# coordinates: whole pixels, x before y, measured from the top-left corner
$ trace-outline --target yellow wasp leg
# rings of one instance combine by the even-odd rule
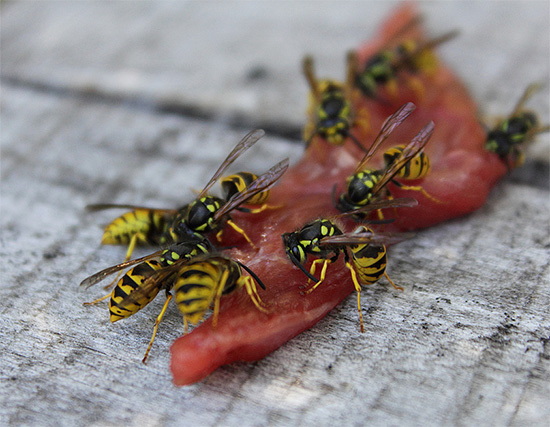
[[[157,317],[154,326],[153,334],[146,351],[143,360],[142,358],[142,363],[146,363],[147,358],[153,344],[158,328],[167,309],[169,301],[172,299],[172,294],[168,294],[165,302],[161,311]]]
[[[237,226],[233,221],[229,220],[227,222],[228,226],[229,225],[237,232],[241,234],[245,239],[252,247],[254,249],[256,249],[256,246],[254,244],[247,235],[244,230]],[[221,235],[222,231],[220,231],[217,236],[219,242],[220,238],[221,240]],[[218,237],[219,234],[219,239]]]
[[[188,332],[188,323],[187,316],[185,315],[183,316],[184,324],[184,334],[185,336]]]
[[[212,327],[215,328],[217,327],[217,324],[219,312],[220,301],[227,279],[229,275],[229,270],[225,270],[220,280],[216,294],[214,300],[214,306],[212,323]]]
[[[86,306],[95,304],[106,299],[111,296],[112,293],[108,293],[108,294],[100,298],[90,302],[84,302],[83,305]]]
[[[349,269],[351,276],[353,282],[357,293],[357,305],[360,321],[360,329],[363,334],[364,331],[363,317],[362,313],[360,300],[361,290],[362,289],[357,279],[356,272],[352,265],[348,262],[346,262],[345,266]]]
[[[245,288],[250,298],[258,310],[268,314],[268,310],[265,308],[265,304],[262,301],[257,291],[257,289],[252,278],[249,276],[243,277]]]
[[[124,261],[125,262],[129,260],[136,246],[139,236],[140,238],[140,233],[135,233],[132,237],[130,241]],[[118,281],[123,272],[122,269],[116,276],[108,285],[104,286],[104,289],[109,289],[113,287]]]
[[[255,209],[250,209],[248,213],[255,214],[259,213],[265,210],[270,210],[279,209],[285,206],[284,204],[278,205],[272,205],[264,204],[260,207]]]
[[[315,271],[315,267],[316,263],[321,262],[323,262],[323,266],[321,271],[320,280],[316,283],[309,289],[306,289],[308,290],[302,292],[305,296],[313,291],[324,281],[328,264],[330,263],[330,259],[317,259],[313,261],[312,266],[310,272],[313,275]],[[309,283],[309,278],[308,280],[308,285]]]
[[[420,186],[410,186],[404,185],[400,183],[399,188],[406,190],[417,191],[421,192],[424,196],[433,201],[440,204],[446,203],[432,196],[428,193]]]
[[[391,279],[389,277],[387,273],[388,272],[384,272],[384,275],[386,278],[395,289],[398,290],[403,291],[404,289],[402,287],[395,285]]]

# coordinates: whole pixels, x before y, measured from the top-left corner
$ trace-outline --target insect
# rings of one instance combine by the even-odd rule
[[[216,328],[218,319],[220,301],[221,297],[244,287],[249,297],[257,309],[262,312],[268,312],[257,291],[256,282],[264,290],[265,286],[255,273],[249,268],[240,262],[233,259],[218,255],[215,255],[196,259],[183,265],[177,272],[177,276],[174,282],[174,292],[176,304],[183,315],[185,331],[187,333],[188,323],[196,324],[203,319],[206,311],[213,305],[212,327]],[[243,270],[249,274],[243,274]]]
[[[541,89],[543,85],[534,83],[528,86],[509,117],[497,124],[495,128],[488,132],[485,144],[485,149],[498,155],[502,160],[506,162],[509,168],[514,168],[520,166],[524,161],[524,154],[521,147],[532,140],[536,134],[550,131],[550,125],[540,126],[539,121],[535,113],[531,111],[525,111],[523,108],[528,99]]]
[[[113,220],[105,229],[101,244],[127,244],[128,248],[125,259],[129,260],[136,245],[161,245],[173,242],[178,242],[192,237],[195,232],[205,233],[221,226],[226,223],[244,236],[249,243],[253,245],[246,233],[230,220],[228,213],[243,202],[243,193],[249,198],[266,189],[278,179],[286,169],[289,163],[280,162],[276,169],[272,168],[267,174],[256,180],[246,189],[235,195],[226,201],[206,194],[225,170],[229,166],[246,150],[256,143],[266,133],[262,130],[254,130],[246,135],[233,149],[198,196],[196,200],[177,209],[157,209],[132,205],[98,204],[86,206],[90,210],[99,210],[113,208],[127,208],[132,210]],[[172,227],[183,221],[187,225],[186,229],[182,227],[179,234]]]
[[[364,330],[360,302],[361,283],[366,285],[375,283],[384,275],[395,289],[403,289],[394,284],[386,273],[387,255],[384,243],[388,243],[403,240],[405,234],[395,235],[379,233],[375,234],[371,229],[363,225],[352,233],[343,233],[336,221],[341,217],[371,210],[393,207],[408,207],[417,205],[416,200],[409,198],[377,201],[369,206],[328,219],[324,218],[314,220],[303,226],[300,230],[282,235],[283,243],[287,254],[292,263],[300,269],[308,278],[308,285],[312,280],[315,284],[302,293],[309,294],[324,282],[328,264],[335,262],[343,253],[346,266],[350,272],[357,294],[357,301],[362,333]],[[318,258],[313,260],[309,272],[304,266],[309,254]],[[314,276],[317,266],[322,263],[321,271],[319,279]]]
[[[379,97],[379,87],[385,87],[391,95],[395,95],[397,91],[397,80],[400,72],[406,72],[412,75],[420,72],[429,73],[437,67],[437,59],[433,51],[436,46],[453,38],[457,35],[458,31],[451,31],[431,40],[420,41],[408,39],[396,44],[395,40],[399,38],[409,29],[420,22],[420,17],[415,17],[402,27],[380,51],[367,60],[361,71],[356,75],[355,84],[366,97],[373,98]],[[408,82],[417,93],[423,93],[423,87],[419,81],[411,78]]]
[[[396,173],[396,178],[407,181],[421,179],[428,175],[431,169],[431,166],[429,157],[424,151],[420,151],[416,155],[406,162],[402,168]],[[396,161],[403,153],[406,147],[404,144],[400,144],[389,149],[383,155],[386,168]],[[412,190],[419,191],[428,198],[438,203],[442,203],[440,201],[429,194],[420,186],[408,186],[407,189]],[[393,183],[402,188],[405,187],[398,181],[394,180]]]
[[[433,121],[426,125],[412,140],[395,159],[382,170],[369,169],[365,166],[381,145],[396,127],[402,123],[415,109],[414,103],[406,103],[385,121],[380,132],[366,154],[360,162],[352,175],[346,179],[346,191],[336,200],[336,207],[343,212],[354,210],[366,205],[379,198],[387,197],[392,198],[385,186],[390,182],[405,190],[415,190],[427,194],[421,187],[403,185],[394,179],[401,169],[405,167],[408,162],[420,153],[429,140],[433,132],[434,126]]]
[[[158,294],[161,290],[165,289],[167,298],[155,324],[154,332],[142,362],[145,362],[154,340],[159,325],[166,310],[168,304],[172,297],[169,291],[172,287],[174,276],[166,273],[174,271],[167,268],[175,266],[179,267],[193,258],[211,252],[212,247],[208,239],[198,234],[193,238],[181,243],[172,245],[168,248],[140,258],[124,262],[105,269],[83,280],[80,285],[88,288],[113,274],[132,266],[122,277],[111,292],[103,297],[84,305],[91,305],[110,297],[109,308],[111,323],[131,316],[149,304]],[[158,280],[148,280],[156,276]]]
[[[234,194],[226,201],[215,196],[210,196],[206,194],[208,190],[223,172],[223,167],[218,171],[194,201],[177,214],[168,232],[171,240],[177,242],[183,241],[195,233],[206,233],[218,230],[217,237],[219,241],[223,230],[222,225],[227,224],[244,237],[251,246],[256,247],[243,230],[232,221],[229,215],[231,211],[238,208],[249,199],[267,190],[282,176],[289,166],[288,157],[254,180],[245,189]]]
[[[259,177],[255,174],[250,172],[242,171],[222,178],[221,177],[220,182],[225,200],[228,201],[236,194],[243,191],[255,181]],[[257,209],[251,209],[240,206],[236,208],[237,210],[252,213],[258,213],[268,209],[276,209],[281,206],[271,206],[267,204],[270,194],[270,189],[264,190],[244,201],[243,204],[259,206]]]
[[[318,135],[332,145],[343,145],[348,138],[363,151],[367,151],[364,147],[351,132],[351,128],[358,122],[368,127],[368,121],[365,110],[361,110],[360,117],[356,117],[352,103],[352,99],[357,63],[355,53],[349,52],[347,63],[347,78],[345,83],[327,79],[318,80],[315,74],[313,60],[309,55],[305,57],[303,63],[303,70],[310,87],[310,109],[311,118],[304,130],[304,139],[308,147],[314,137]]]

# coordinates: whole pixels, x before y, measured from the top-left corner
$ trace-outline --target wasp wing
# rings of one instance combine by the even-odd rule
[[[271,186],[285,173],[289,166],[289,159],[287,158],[278,163],[266,172],[257,178],[242,191],[234,194],[214,215],[214,220],[217,221],[232,210],[237,208],[249,198],[267,189]]]
[[[338,217],[341,217],[354,215],[367,213],[371,211],[388,208],[409,207],[413,207],[418,205],[418,201],[413,198],[406,197],[404,198],[390,199],[386,199],[375,201],[359,208],[339,214]]]
[[[109,267],[94,274],[84,279],[79,285],[86,288],[86,289],[97,283],[101,281],[105,278],[115,273],[124,269],[148,260],[159,257],[162,253],[162,251],[158,251],[140,258],[135,259],[126,261],[122,263]]]
[[[513,111],[509,117],[513,117],[519,114],[523,108],[528,99],[534,95],[534,94],[542,89],[544,84],[539,82],[537,83],[533,83],[528,86],[525,90],[522,96],[518,101]]]
[[[330,245],[341,246],[347,245],[366,244],[372,243],[377,244],[391,244],[398,243],[404,240],[412,238],[416,233],[389,233],[366,231],[359,232],[345,233],[340,235],[328,236],[321,239],[319,243],[320,246]]]
[[[257,129],[248,133],[234,148],[229,154],[197,197],[198,200],[203,197],[207,192],[214,184],[223,173],[227,167],[231,165],[241,154],[253,145],[266,134],[262,129]]]
[[[404,149],[400,155],[387,167],[379,181],[375,185],[372,190],[372,194],[375,195],[398,173],[400,169],[404,167],[407,162],[418,154],[426,145],[434,131],[434,124],[432,120],[418,133]]]
[[[357,173],[365,169],[365,167],[380,146],[389,136],[394,130],[398,126],[417,108],[413,103],[409,102],[402,106],[393,114],[386,119],[382,126],[381,130],[363,158],[359,163],[355,171]]]

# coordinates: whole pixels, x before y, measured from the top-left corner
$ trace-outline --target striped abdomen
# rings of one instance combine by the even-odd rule
[[[130,244],[132,237],[137,236],[137,244],[154,245],[159,244],[161,237],[169,226],[173,215],[169,214],[165,211],[157,211],[153,209],[136,209],[120,216],[111,222],[105,229],[101,244]]]
[[[257,179],[257,175],[252,173],[243,171],[226,177],[221,180],[221,184],[225,200],[229,200],[234,194],[244,191],[253,181]],[[245,204],[258,205],[264,204],[269,199],[269,190],[265,190],[249,198],[244,202]]]
[[[429,157],[422,151],[421,151],[406,163],[399,171],[396,176],[402,179],[411,180],[422,178],[426,176],[429,172],[431,167]],[[387,150],[384,154],[384,159],[386,167],[393,163],[403,152],[405,145],[399,145]]]
[[[384,274],[386,269],[387,261],[386,249],[384,245],[364,244],[359,244],[361,245],[349,246],[352,253],[352,259],[356,272],[361,283],[367,285],[376,283]]]
[[[154,260],[149,260],[139,264],[135,267],[131,269],[121,278],[112,292],[109,306],[111,323],[132,315],[144,307],[155,298],[161,287],[155,287],[144,294],[140,291],[146,278],[156,271],[162,268],[162,264]]]
[[[184,318],[192,324],[196,324],[203,318],[205,313],[211,306],[218,292],[225,294],[232,292],[237,286],[241,274],[239,265],[229,259],[221,257],[214,257],[201,261],[192,262],[182,267],[174,284],[174,297],[177,305]],[[219,287],[223,287],[222,291]]]

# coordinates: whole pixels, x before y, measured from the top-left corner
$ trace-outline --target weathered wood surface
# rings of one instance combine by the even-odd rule
[[[82,307],[81,302],[98,297],[98,289],[84,293],[76,286],[83,277],[121,259],[124,249],[98,246],[101,227],[112,215],[84,213],[85,204],[102,200],[173,207],[201,185],[232,145],[251,127],[264,125],[279,135],[294,134],[303,122],[306,90],[298,65],[305,51],[316,55],[321,75],[342,76],[344,52],[369,36],[390,7],[380,3],[188,3],[8,2],[1,5],[2,81],[1,112],[2,125],[1,190],[0,425],[134,424],[139,425],[327,425],[337,419],[344,425],[546,425],[549,418],[550,240],[547,134],[529,153],[531,160],[494,190],[486,206],[474,214],[428,230],[392,250],[390,275],[406,288],[402,294],[378,285],[364,290],[365,334],[359,332],[353,296],[310,331],[305,332],[262,361],[224,367],[200,383],[183,389],[170,385],[168,346],[182,333],[181,319],[174,307],[169,309],[146,367],[140,363],[161,300],[126,321],[110,325],[105,306]],[[462,36],[441,51],[463,77],[488,115],[508,112],[528,82],[548,79],[549,7],[546,2],[431,3],[421,6],[433,34],[460,27]],[[273,156],[300,158],[300,146],[269,136],[240,161],[259,170],[271,166]],[[548,120],[548,89],[530,102]]]

